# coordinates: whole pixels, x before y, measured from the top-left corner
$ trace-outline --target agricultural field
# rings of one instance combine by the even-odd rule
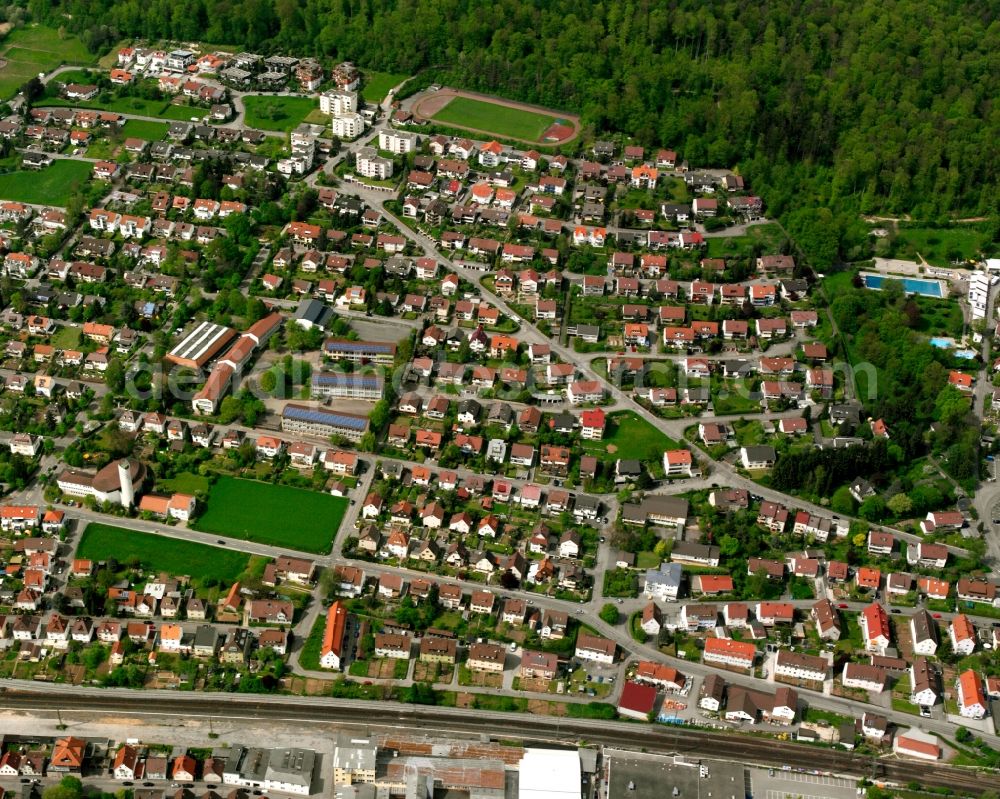
[[[65,206],[70,196],[89,180],[94,166],[90,163],[65,159],[56,160],[49,166],[41,170],[19,170],[0,175],[0,199],[43,205]]]
[[[122,128],[122,133],[125,138],[137,138],[149,141],[161,141],[166,137],[169,127],[166,122],[157,122],[145,120],[129,119]]]
[[[498,136],[522,139],[528,141],[541,141],[544,132],[557,121],[555,117],[540,113],[465,97],[455,97],[432,117],[433,121],[494,134]]]
[[[0,99],[11,98],[24,83],[41,72],[48,72],[64,63],[93,64],[95,59],[76,36],[61,35],[59,31],[43,26],[36,25],[12,30],[0,43]]]
[[[193,524],[199,530],[254,541],[259,543],[317,553],[329,552],[334,537],[348,506],[348,499],[297,488],[229,477],[221,477],[210,488],[206,511]]]
[[[619,459],[636,459],[647,462],[661,463],[664,450],[677,448],[678,444],[666,436],[647,421],[630,411],[608,414],[607,425],[603,441],[584,441],[584,449],[603,460],[612,462]]]
[[[361,91],[362,97],[366,102],[375,103],[381,103],[385,98],[390,90],[401,83],[409,77],[407,74],[379,72],[371,72],[365,74],[364,84]]]
[[[173,575],[186,575],[199,580],[211,579],[224,584],[233,582],[248,569],[251,555],[244,553],[148,533],[97,523],[91,523],[84,529],[76,556],[102,562],[112,558],[123,564],[136,560],[151,572],[166,572]]]
[[[288,132],[298,126],[317,106],[313,99],[304,97],[248,95],[244,97],[245,110],[245,124],[249,127],[275,131]]]

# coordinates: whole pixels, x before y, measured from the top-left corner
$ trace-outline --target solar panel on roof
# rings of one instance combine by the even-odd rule
[[[318,386],[325,385],[341,386],[358,385],[374,387],[382,386],[383,381],[382,377],[378,375],[362,375],[327,373],[313,375],[313,384]]]
[[[358,352],[365,351],[383,353],[390,353],[394,350],[394,345],[390,343],[378,342],[366,342],[339,341],[335,342],[327,342],[325,347],[329,350],[336,350]]]
[[[357,416],[335,412],[297,406],[286,406],[283,412],[283,417],[295,420],[333,425],[351,429],[362,430],[367,426],[368,421],[366,417]]]

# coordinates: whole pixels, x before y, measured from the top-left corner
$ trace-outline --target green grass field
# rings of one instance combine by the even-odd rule
[[[58,30],[38,25],[13,29],[0,43],[0,57],[6,62],[0,69],[0,98],[6,99],[14,95],[23,84],[40,72],[48,72],[63,63],[93,64],[95,60],[77,37],[70,35],[61,36]]]
[[[950,228],[927,228],[900,226],[895,240],[893,257],[909,260],[917,260],[918,256],[935,266],[948,267],[954,259],[964,260],[977,259],[990,242],[990,235],[976,225],[957,225]]]
[[[385,98],[390,90],[401,83],[410,76],[398,73],[371,72],[365,74],[365,81],[361,93],[365,101],[373,103],[381,103]]]
[[[162,493],[181,493],[205,496],[209,490],[209,481],[207,477],[189,472],[185,472],[176,475],[172,478],[158,481],[157,490]]]
[[[711,394],[714,411],[716,415],[725,415],[751,413],[758,413],[762,411],[760,401],[750,396],[753,380],[724,380],[720,378],[712,381]]]
[[[68,83],[91,84],[96,84],[101,73],[97,70],[82,68],[77,69],[71,69],[60,72],[54,82],[68,84]]]
[[[745,257],[756,244],[760,244],[765,254],[778,252],[784,237],[778,225],[769,223],[748,227],[744,235],[735,237],[716,237],[706,238],[707,248],[707,257],[715,258],[736,257]]]
[[[584,450],[604,460],[613,462],[618,459],[638,459],[639,461],[661,463],[664,450],[677,448],[678,444],[658,430],[654,426],[631,411],[609,414],[604,438],[600,441],[584,441]]]
[[[47,98],[37,104],[41,106],[57,106],[111,111],[124,114],[130,114],[179,121],[188,121],[193,117],[203,117],[206,113],[206,108],[174,104],[160,100],[149,100],[137,97],[115,97],[103,103],[99,98],[91,101],[69,101],[62,98]]]
[[[0,175],[0,199],[10,200],[28,203],[59,206],[65,206],[68,199],[76,190],[90,178],[92,171],[92,163],[64,159],[54,161],[50,166],[38,171],[30,170],[20,170]]]
[[[318,553],[329,552],[332,541],[348,506],[348,499],[311,491],[273,484],[221,476],[210,489],[207,510],[195,523],[196,529],[249,540],[265,544]]]
[[[432,117],[434,121],[482,131],[500,136],[521,139],[534,142],[540,141],[545,130],[557,120],[555,116],[502,106],[494,103],[463,97],[456,97]]]
[[[320,670],[320,654],[322,646],[322,642],[326,621],[326,614],[321,613],[316,619],[311,630],[304,643],[299,655],[299,664],[304,670]]]
[[[244,553],[98,523],[89,523],[84,531],[77,552],[77,557],[100,561],[113,558],[122,564],[137,560],[147,569],[154,572],[163,571],[176,576],[186,575],[194,579],[214,579],[224,584],[232,582],[248,569],[250,556]]]
[[[167,122],[156,122],[145,120],[128,119],[122,129],[123,136],[127,138],[131,137],[142,139],[149,141],[158,141],[162,140],[166,137],[169,126]]]
[[[50,340],[50,344],[57,349],[75,349],[79,347],[81,335],[81,328],[70,325],[58,327],[55,334],[53,334]]]
[[[248,95],[244,97],[246,111],[245,124],[249,127],[275,131],[290,131],[299,125],[317,106],[313,99],[301,97],[271,96]]]

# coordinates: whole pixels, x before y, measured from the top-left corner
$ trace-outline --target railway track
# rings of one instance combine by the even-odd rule
[[[501,732],[505,738],[517,737],[536,742],[585,742],[662,754],[681,754],[770,766],[825,771],[905,784],[915,780],[928,787],[948,787],[963,795],[977,795],[987,790],[1000,791],[1000,774],[931,763],[884,758],[876,759],[848,752],[746,735],[683,727],[649,726],[620,722],[519,715],[477,711],[475,717],[459,709],[424,706],[379,704],[357,700],[336,700],[329,698],[257,697],[228,694],[224,696],[101,691],[95,695],[78,696],[65,691],[6,689],[0,705],[12,710],[174,715],[255,720],[293,720],[346,725],[399,727],[418,734],[450,734],[495,735]]]

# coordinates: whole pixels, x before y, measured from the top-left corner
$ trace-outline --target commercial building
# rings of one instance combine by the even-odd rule
[[[628,680],[624,685],[617,707],[619,715],[644,721],[649,720],[654,710],[657,697],[657,691],[655,687]]]
[[[295,747],[293,748],[270,750],[265,775],[264,790],[295,794],[307,796],[311,793],[312,778],[316,760],[315,751]]]
[[[579,799],[582,769],[579,749],[552,749],[526,748],[519,764],[519,774],[517,799]]]
[[[315,751],[297,748],[277,749],[247,748],[238,746],[230,749],[226,755],[222,778],[223,784],[242,788],[281,792],[307,796],[312,792],[313,773],[317,762]]]
[[[333,758],[333,786],[340,786],[356,784],[374,784],[376,776],[376,762],[377,748],[374,742],[368,738],[356,738],[342,732],[338,736]]]

